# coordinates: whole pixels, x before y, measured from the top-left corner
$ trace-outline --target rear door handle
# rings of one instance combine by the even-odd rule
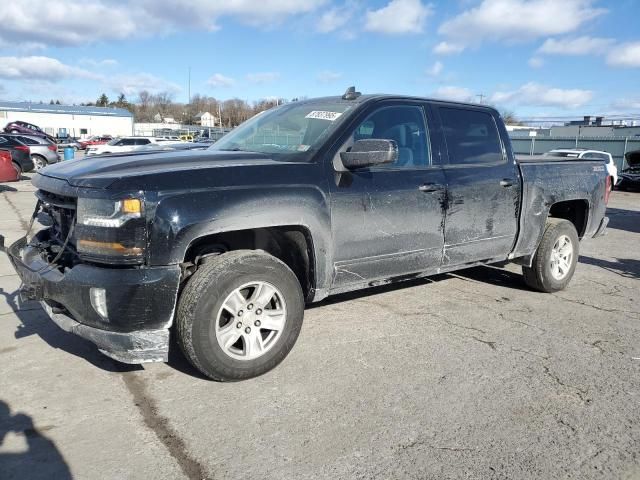
[[[419,185],[419,190],[423,192],[428,193],[440,191],[443,189],[443,186],[439,184],[431,183],[427,183],[420,186]]]
[[[510,180],[508,179],[504,179],[500,181],[500,186],[505,187],[505,188],[513,186],[513,182]]]

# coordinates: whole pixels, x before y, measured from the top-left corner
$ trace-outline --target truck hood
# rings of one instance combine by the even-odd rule
[[[631,170],[640,170],[640,149],[635,151],[627,152],[625,156],[626,161],[629,167],[622,171]]]
[[[182,152],[140,152],[115,155],[92,157],[63,162],[47,167],[39,172],[41,175],[62,180],[75,187],[90,188],[108,188],[117,181],[127,180],[147,180],[151,177],[158,175],[164,175],[187,171],[191,174],[216,169],[272,165],[285,163],[274,159],[264,154],[252,152],[234,152],[207,150]]]

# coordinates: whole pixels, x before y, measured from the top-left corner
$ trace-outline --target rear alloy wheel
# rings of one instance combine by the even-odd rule
[[[41,170],[43,168],[47,166],[47,162],[46,161],[42,156],[34,154],[35,155],[31,155],[31,158],[33,162],[35,171]]]
[[[288,266],[276,258],[261,251],[239,250],[212,257],[198,269],[188,281],[180,296],[176,318],[178,342],[189,361],[205,375],[214,380],[227,381],[247,379],[263,374],[278,365],[288,354],[297,340],[302,324],[304,312],[304,299],[298,279]]]
[[[548,218],[544,233],[533,260],[531,267],[523,267],[523,272],[525,283],[532,288],[544,292],[549,293],[565,289],[574,274],[579,254],[579,237],[573,224],[567,220],[554,218]]]

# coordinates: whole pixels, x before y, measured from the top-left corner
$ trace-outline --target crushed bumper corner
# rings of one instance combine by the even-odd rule
[[[169,341],[169,329],[144,330],[125,333],[103,330],[79,323],[69,316],[55,312],[53,308],[43,301],[41,305],[54,323],[64,330],[94,343],[103,354],[123,363],[134,364],[168,361]]]

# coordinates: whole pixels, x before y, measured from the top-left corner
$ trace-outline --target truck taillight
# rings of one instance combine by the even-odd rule
[[[609,199],[611,190],[612,182],[612,177],[608,175],[606,176],[605,187],[604,200],[605,204],[608,204]]]

